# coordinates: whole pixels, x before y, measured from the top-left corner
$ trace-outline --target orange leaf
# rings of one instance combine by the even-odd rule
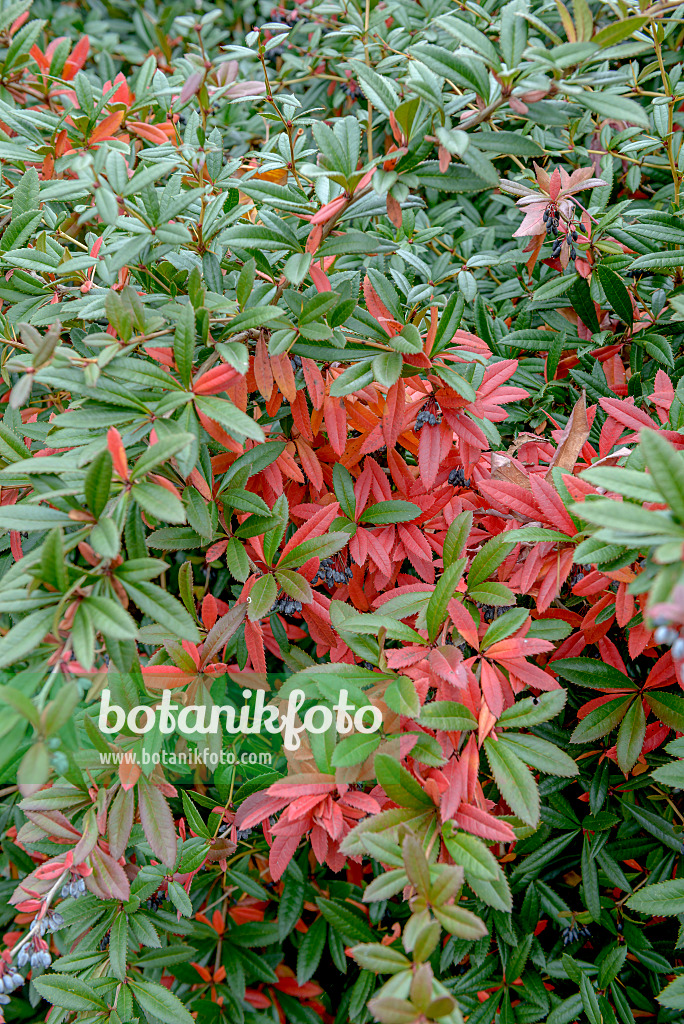
[[[130,790],[137,782],[141,774],[141,768],[135,761],[132,752],[127,751],[119,767],[119,775],[123,790]]]
[[[315,361],[311,359],[302,357],[302,367],[306,384],[314,409],[318,410],[322,408],[325,394],[325,387],[322,375]]]
[[[127,128],[133,133],[146,140],[159,145],[163,145],[169,141],[169,136],[173,136],[173,126],[169,124],[165,126],[157,125],[150,125],[144,122],[131,121],[127,121]]]
[[[388,450],[395,448],[399,436],[402,432],[404,424],[405,396],[405,386],[403,380],[398,380],[387,392],[385,411],[382,418],[382,430]]]
[[[112,458],[114,469],[121,479],[127,481],[129,477],[127,461],[125,449],[119,432],[115,427],[111,427],[108,431],[107,438],[107,445]]]
[[[293,369],[288,353],[282,353],[271,357],[271,367],[274,379],[284,397],[288,402],[292,402],[296,398],[297,392]]]
[[[254,364],[254,374],[257,387],[262,397],[268,401],[271,397],[273,389],[273,375],[266,341],[262,336],[257,342],[255,347]]]
[[[345,407],[343,399],[326,396],[324,403],[324,418],[329,440],[334,451],[339,457],[344,454],[347,438],[347,424]]]
[[[84,36],[79,41],[65,62],[61,77],[66,81],[72,80],[75,76],[84,66],[89,50],[89,40],[88,36]]]
[[[113,138],[116,131],[120,126],[123,119],[124,111],[117,111],[105,117],[93,131],[89,138],[90,143],[100,142],[106,139]]]

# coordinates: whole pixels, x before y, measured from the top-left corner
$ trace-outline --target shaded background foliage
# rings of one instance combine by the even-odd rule
[[[70,5],[20,1],[0,7],[1,341],[0,670],[2,674],[2,1009],[7,1019],[92,1022],[420,1023],[679,1021],[684,1006],[681,968],[684,600],[680,570],[684,538],[682,222],[682,22],[678,3],[375,3]],[[333,707],[344,682],[354,709],[372,702],[385,717],[379,734],[313,735],[285,754],[265,736],[209,738],[212,752],[272,754],[273,761],[194,770],[135,764],[132,755],[194,751],[197,737],[99,733],[96,714],[105,684],[121,707],[154,706],[165,688],[182,704],[242,706],[242,687],[280,701],[300,687],[309,702]]]

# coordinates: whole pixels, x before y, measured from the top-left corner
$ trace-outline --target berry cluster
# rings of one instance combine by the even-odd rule
[[[277,612],[285,616],[289,616],[302,611],[302,603],[285,595],[281,595],[272,607],[271,612]]]
[[[28,964],[32,969],[43,968],[47,968],[51,965],[52,959],[48,949],[47,943],[37,935],[34,935],[31,940],[22,947],[19,952],[17,958],[17,967],[22,968]]]
[[[62,898],[69,898],[67,897],[77,898],[86,892],[85,880],[80,875],[71,874],[70,880],[63,885],[61,891]]]
[[[346,82],[340,83],[340,89],[351,99],[358,99],[362,94],[360,86],[356,82],[349,78]]]
[[[679,631],[667,622],[667,620],[657,619],[654,624],[656,627],[654,635],[655,644],[670,646],[671,650],[672,656],[676,661],[680,661],[684,659],[684,637],[681,636]]]
[[[39,932],[42,937],[47,930],[52,934],[64,926],[64,917],[57,911],[49,910],[38,923]]]
[[[448,477],[448,484],[457,487],[466,487],[470,486],[470,479],[465,477],[464,471],[462,467],[458,467],[451,470]]]
[[[166,893],[159,891],[155,893],[146,901],[145,906],[149,909],[153,911],[159,910],[166,899]]]
[[[573,566],[568,577],[568,582],[571,587],[573,587],[578,583],[582,581],[585,577],[585,573],[580,566]]]
[[[563,945],[566,946],[579,939],[580,938],[591,938],[591,933],[589,928],[580,924],[574,923],[574,924],[564,929],[562,933]]]
[[[250,828],[238,829],[236,832],[236,837],[237,841],[246,841],[251,835],[254,829]],[[220,838],[227,834],[231,828],[231,824],[223,822],[219,828],[217,833],[217,837]]]
[[[511,606],[494,606],[477,602],[476,601],[477,606],[482,612],[484,621],[489,624],[501,615],[510,610]]]
[[[434,401],[420,409],[417,416],[415,428],[415,432],[418,433],[424,425],[436,426],[440,424],[442,420],[438,404]],[[431,411],[430,404],[435,408],[435,412]]]
[[[543,214],[543,221],[546,227],[546,233],[547,237],[557,237],[559,232],[560,216],[556,206],[553,204],[549,204]]]
[[[6,1005],[10,1002],[9,995],[24,984],[24,978],[13,965],[9,965],[4,961],[0,962],[4,968],[4,972],[0,977],[0,1005]]]
[[[316,574],[312,580],[312,585],[318,582],[325,582],[327,586],[332,587],[337,584],[341,584],[347,582],[352,579],[353,573],[349,565],[344,566],[342,570],[334,568],[335,562],[335,557],[321,559],[319,568]]]
[[[569,253],[572,260],[577,258],[574,242],[578,241],[578,235],[577,231],[569,227],[567,233],[563,235],[559,233],[560,215],[558,210],[555,204],[549,204],[543,215],[543,221],[546,227],[546,235],[554,239],[552,254],[552,258],[556,258],[560,256],[563,243],[566,240],[569,244]]]
[[[102,952],[106,951],[109,947],[110,943],[110,931],[107,931],[100,941],[98,946],[98,950]]]

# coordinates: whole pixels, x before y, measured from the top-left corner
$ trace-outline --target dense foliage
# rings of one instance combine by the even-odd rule
[[[7,1021],[198,1024],[463,1024],[680,1022],[684,1008],[684,572],[684,284],[682,19],[678,0],[629,2],[346,0],[209,4],[3,0],[0,10],[0,408],[0,665],[2,950],[0,1000]],[[271,734],[193,732],[203,713],[304,694],[300,712],[336,708],[345,689],[354,731],[300,731],[289,746]],[[188,711],[176,731],[137,731],[135,715],[107,733],[98,724],[102,699],[152,719],[162,699]],[[374,733],[355,712],[371,704],[383,717]]]

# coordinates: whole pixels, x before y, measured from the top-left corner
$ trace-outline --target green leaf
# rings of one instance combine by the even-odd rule
[[[461,553],[466,543],[472,527],[473,519],[473,513],[470,511],[465,511],[456,516],[450,525],[444,540],[443,559],[445,567],[449,566],[454,563]]]
[[[235,538],[229,538],[228,545],[226,551],[226,560],[228,568],[234,578],[244,583],[248,578],[250,571],[249,560],[243,544]]]
[[[264,441],[264,435],[260,426],[249,416],[237,408],[231,401],[214,396],[195,396],[194,400],[195,406],[199,412],[217,423],[225,429],[227,433],[241,441],[246,438],[260,442]]]
[[[567,700],[567,691],[560,689],[540,693],[539,697],[522,699],[503,711],[498,720],[498,727],[507,728],[531,727],[550,720],[560,714]]]
[[[28,654],[34,651],[47,634],[50,629],[54,615],[54,609],[50,608],[37,611],[19,620],[0,640],[0,668],[4,668],[21,660]]]
[[[164,436],[149,446],[139,458],[131,472],[133,479],[139,479],[148,473],[167,462],[195,440],[194,435],[179,430],[168,436]]]
[[[501,9],[500,43],[504,61],[510,72],[518,67],[527,44],[527,37],[528,31],[525,16],[527,12],[527,5],[521,0],[512,0]]]
[[[499,155],[512,155],[522,157],[539,157],[543,156],[544,151],[538,143],[530,137],[511,131],[498,131],[494,132],[481,132],[477,134],[477,145],[478,149]]]
[[[168,883],[168,896],[175,907],[184,917],[192,917],[193,913],[193,909],[192,904],[185,890],[181,885],[171,879]]]
[[[106,636],[116,640],[136,639],[138,631],[138,626],[128,612],[112,599],[102,596],[91,595],[85,599],[82,605],[86,607],[94,624],[99,631]]]
[[[363,763],[377,749],[381,742],[381,736],[377,734],[371,734],[365,735],[359,734],[346,737],[338,742],[334,750],[331,763],[335,767],[347,767]]]
[[[681,855],[682,843],[681,834],[674,831],[673,825],[664,818],[661,813],[656,814],[637,805],[622,802],[623,813],[625,809],[640,825],[654,836],[664,845]]]
[[[87,1011],[104,1009],[106,1005],[91,986],[84,981],[72,975],[68,976],[49,974],[34,979],[32,983],[40,995],[55,1005],[68,1010]]]
[[[338,462],[333,467],[333,486],[336,497],[344,513],[350,520],[354,521],[356,517],[356,500],[354,490],[354,482],[353,478],[347,469]]]
[[[120,577],[122,585],[130,597],[138,607],[155,621],[181,638],[194,642],[199,642],[199,636],[195,622],[182,605],[173,596],[152,583],[140,581],[136,582]]]
[[[583,278],[578,276],[572,288],[568,294],[573,308],[584,325],[594,334],[598,332],[600,328],[593,300],[591,298],[589,286],[588,282]]]
[[[365,970],[385,974],[394,974],[411,967],[411,962],[400,951],[388,946],[377,943],[370,943],[354,946],[350,951],[355,961]]]
[[[459,831],[452,820],[444,823],[442,830],[443,839],[447,849],[456,864],[461,866],[468,873],[488,881],[494,881],[499,877],[500,869],[496,859],[484,843],[476,837],[465,832]]]
[[[304,576],[294,571],[285,569],[275,571],[275,577],[276,581],[287,595],[303,604],[310,603],[313,599],[313,595],[310,587]]]
[[[473,559],[468,575],[468,587],[469,591],[488,580],[514,547],[515,542],[509,539],[507,534],[500,534],[485,542]]]
[[[504,613],[492,622],[488,628],[480,644],[482,652],[490,646],[510,636],[523,626],[529,616],[528,610],[523,608],[516,608]]]
[[[579,724],[575,729],[570,739],[570,743],[585,743],[593,741],[609,734],[612,730],[625,716],[632,700],[632,696],[612,699],[589,713]]]
[[[628,951],[627,945],[616,945],[605,954],[602,958],[599,966],[598,981],[598,985],[600,989],[605,990],[611,982],[617,978],[625,962]]]
[[[658,1001],[665,1007],[676,1009],[684,1009],[684,976],[679,975],[664,988],[657,997]]]
[[[332,532],[320,537],[308,538],[294,548],[277,563],[278,570],[289,568],[296,568],[302,565],[311,558],[324,558],[336,553],[348,544],[350,537],[348,533],[342,532]]]
[[[646,726],[646,720],[641,700],[637,699],[632,702],[621,723],[617,739],[617,758],[619,767],[626,775],[633,767],[641,751],[645,736]]]
[[[199,836],[210,839],[211,833],[191,799],[188,793],[183,789],[181,793],[184,811],[190,829]]]
[[[614,311],[627,326],[631,328],[633,321],[633,310],[628,291],[618,274],[608,268],[604,263],[596,265],[595,271],[598,280],[605,293],[608,300]]]
[[[640,912],[650,916],[675,916],[684,913],[684,879],[675,879],[648,885],[642,888],[627,899],[627,906],[632,910]]]
[[[483,921],[473,913],[457,905],[446,904],[439,907],[433,906],[433,913],[442,926],[451,934],[466,940],[475,940],[483,938],[487,933],[487,928]]]
[[[277,917],[280,941],[282,942],[293,929],[299,920],[303,912],[305,891],[304,879],[295,864],[291,863],[286,870],[283,877],[283,889],[279,904]]]
[[[654,359],[666,366],[674,368],[674,359],[671,345],[667,339],[661,335],[648,332],[634,334],[633,342],[639,346],[644,348]]]
[[[393,758],[386,754],[377,754],[373,765],[378,783],[383,789],[390,800],[402,807],[424,810],[435,806],[433,802],[420,785],[406,769]]]
[[[593,42],[603,48],[615,45],[632,35],[646,24],[648,18],[640,16],[632,16],[608,25],[595,34],[592,38]]]
[[[387,525],[415,520],[422,512],[419,506],[411,502],[399,500],[385,501],[367,507],[359,518],[359,522],[375,525]]]
[[[619,689],[623,690],[636,689],[635,685],[629,677],[605,662],[596,659],[579,657],[575,658],[554,660],[551,664],[554,672],[571,683],[579,684],[594,689]]]
[[[636,102],[616,93],[593,91],[584,91],[580,93],[573,93],[571,98],[603,119],[619,120],[648,129],[650,128],[650,122],[648,114],[644,107]]]
[[[112,974],[120,981],[124,981],[126,977],[126,968],[128,948],[128,924],[126,915],[121,911],[115,918],[110,930],[108,950]]]
[[[316,903],[323,916],[331,927],[341,934],[346,939],[353,941],[372,942],[376,935],[366,922],[365,918],[360,913],[353,910],[349,904],[343,901],[317,897]]]
[[[582,973],[580,980],[580,991],[583,1007],[590,1024],[603,1024],[604,1019],[600,1009],[597,995],[589,979],[585,973]]]
[[[178,998],[166,988],[152,981],[139,979],[129,981],[129,987],[134,997],[144,1011],[150,1014],[158,1020],[162,1020],[167,1024],[194,1024],[194,1019]]]
[[[680,453],[655,430],[641,430],[640,435],[640,445],[648,468],[657,488],[677,518],[684,522],[684,461]]]
[[[182,498],[185,515],[190,526],[202,537],[210,541],[213,536],[213,528],[207,502],[194,486],[189,486],[184,489]]]
[[[330,397],[341,397],[361,390],[373,381],[374,378],[371,359],[350,364],[334,381],[330,388]]]
[[[511,749],[488,737],[484,744],[487,756],[497,787],[513,812],[525,822],[534,827],[539,823],[539,792],[529,769]]]
[[[379,110],[387,117],[396,109],[399,103],[399,96],[395,83],[391,78],[382,76],[359,60],[349,59],[348,63],[364,94],[370,103]]]
[[[187,387],[191,380],[195,347],[195,310],[189,301],[181,307],[179,313],[174,334],[173,350],[174,354],[174,360],[183,384]]]
[[[481,64],[477,60],[463,57],[446,48],[431,44],[418,44],[411,47],[411,53],[429,68],[434,73],[462,87],[471,88],[483,99],[487,101],[489,97],[489,85],[488,76]]]
[[[327,930],[327,922],[322,915],[315,919],[309,927],[300,944],[297,954],[297,984],[302,985],[314,975],[319,964],[324,950]]]
[[[532,734],[526,734],[507,732],[499,736],[499,745],[517,755],[523,762],[540,771],[557,776],[572,777],[579,773],[579,768],[573,759],[557,746]]]
[[[457,731],[467,731],[477,728],[477,720],[470,710],[463,705],[453,701],[433,701],[423,705],[418,722],[436,730]]]
[[[268,573],[256,580],[250,592],[249,596],[247,616],[250,621],[258,621],[269,613],[277,597],[277,586],[274,577]]]
[[[86,503],[97,520],[99,518],[109,498],[112,475],[112,459],[108,450],[104,450],[95,457],[86,474],[84,485],[84,492]]]
[[[377,382],[385,387],[391,387],[400,377],[403,364],[401,354],[397,352],[390,353],[381,353],[372,360],[372,369],[374,378]]]
[[[64,525],[73,525],[72,521],[66,513],[50,508],[22,503],[0,508],[0,530],[15,530],[21,532],[45,531],[55,526]]]
[[[446,618],[449,601],[453,598],[456,588],[462,576],[466,562],[466,558],[460,558],[459,560],[446,567],[440,577],[430,597],[426,612],[426,620],[430,642],[434,642]]]

